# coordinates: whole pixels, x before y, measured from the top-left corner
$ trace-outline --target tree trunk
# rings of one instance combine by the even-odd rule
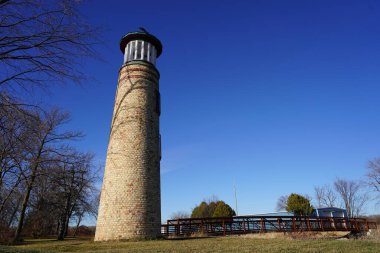
[[[60,224],[60,220],[58,220],[56,226],[56,234],[58,235],[59,234]]]
[[[64,236],[67,237],[68,235],[69,225],[70,217],[68,214],[66,217],[65,229],[64,232]]]
[[[10,198],[13,193],[18,185],[21,181],[21,175],[20,175],[17,181],[11,190],[5,198],[4,198],[0,207],[0,214],[1,214],[5,206],[5,205]]]
[[[13,241],[13,243],[17,243],[20,239],[20,236],[22,231],[25,214],[29,199],[30,195],[36,176],[39,165],[37,161],[36,163],[33,167],[30,181],[27,185],[27,188],[25,196],[23,201],[19,219],[17,227]],[[43,145],[41,145],[40,149],[39,149],[36,161],[39,160],[42,152]]]
[[[67,236],[68,235],[69,223],[71,217],[73,213],[74,207],[75,209],[75,204],[71,206],[67,215],[66,221],[65,232],[65,236]],[[76,201],[72,201],[72,200],[71,198],[71,202],[74,202]]]
[[[77,232],[79,228],[82,218],[83,214],[81,213],[78,217],[78,221],[74,232],[73,237],[76,237]]]
[[[60,224],[59,232],[57,238],[57,240],[64,240],[65,235],[67,230],[68,222],[68,215],[70,206],[71,198],[71,194],[69,194],[66,200],[65,208],[64,213],[61,217]]]
[[[13,211],[8,223],[8,224],[9,229],[12,225],[13,221],[16,216],[18,209],[19,209],[20,199],[18,199],[17,203],[14,208],[14,211]]]
[[[58,232],[57,239],[58,240],[64,240],[65,226],[65,222],[66,224],[65,219],[66,215],[63,215],[61,218]]]
[[[22,231],[25,214],[27,206],[29,200],[30,194],[35,177],[35,173],[33,173],[31,180],[32,181],[28,184],[27,185],[27,190],[23,201],[20,215],[17,227],[13,241],[15,243],[16,243],[20,240],[20,236]]]

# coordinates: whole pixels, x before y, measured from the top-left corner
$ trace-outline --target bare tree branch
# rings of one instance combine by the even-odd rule
[[[337,179],[334,183],[334,188],[341,198],[349,216],[352,217],[357,217],[362,215],[363,209],[365,205],[369,199],[368,195],[364,192],[362,190],[363,185],[359,182],[340,179]]]
[[[35,0],[13,0],[0,2],[0,87],[16,89],[19,85],[24,88],[33,85],[49,85],[53,82],[64,82],[68,80],[79,82],[86,77],[80,70],[79,66],[83,57],[97,57],[94,49],[94,45],[98,44],[98,30],[85,23],[78,10],[78,5],[81,1],[67,0],[55,0],[51,1]]]
[[[279,211],[285,211],[287,206],[287,201],[289,196],[287,195],[282,195],[284,196],[280,196],[277,201],[276,205],[276,209],[274,210]]]
[[[368,170],[367,177],[369,185],[373,188],[372,189],[380,193],[380,157],[372,160],[368,163]]]
[[[314,188],[317,204],[318,207],[335,207],[337,204],[337,196],[333,189],[328,185],[325,185],[321,187],[316,187]]]

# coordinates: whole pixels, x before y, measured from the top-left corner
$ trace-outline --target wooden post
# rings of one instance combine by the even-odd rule
[[[311,231],[310,219],[308,216],[306,219],[308,231]]]
[[[181,235],[180,234],[180,226],[179,219],[177,219],[176,233],[177,236]]]
[[[324,231],[324,226],[323,221],[321,218],[320,221],[321,230]]]
[[[281,219],[282,218],[277,218],[277,222],[279,227],[279,231],[282,232]]]
[[[335,232],[337,230],[336,227],[336,220],[334,218],[330,218],[332,219],[332,224],[334,228]]]
[[[261,218],[261,232],[266,232],[266,230],[265,219],[263,218]]]

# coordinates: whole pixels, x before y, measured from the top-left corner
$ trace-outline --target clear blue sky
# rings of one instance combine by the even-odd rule
[[[237,189],[239,216],[273,211],[278,197],[292,192],[313,195],[313,186],[331,183],[338,177],[361,180],[366,172],[366,162],[380,154],[380,1],[266,1],[107,1],[93,1],[86,2],[83,11],[91,24],[105,28],[104,36],[105,44],[98,47],[104,61],[86,59],[83,70],[94,79],[85,81],[81,87],[69,85],[51,88],[48,98],[51,104],[57,104],[72,113],[71,128],[83,130],[88,135],[79,148],[95,152],[99,162],[104,163],[112,114],[118,74],[123,58],[119,48],[119,40],[125,34],[142,26],[159,38],[164,45],[163,54],[158,60],[157,66],[161,74],[160,85],[162,100],[161,127],[163,155],[161,166],[162,176],[162,219],[166,220],[171,213],[181,210],[188,211],[205,198],[214,194],[234,207],[234,182]],[[367,213],[377,212],[371,204]]]

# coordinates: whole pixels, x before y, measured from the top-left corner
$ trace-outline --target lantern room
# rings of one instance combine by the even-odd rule
[[[156,64],[156,60],[162,52],[162,45],[160,41],[154,36],[150,34],[145,31],[135,32],[129,33],[122,38],[120,44],[120,48],[124,55],[124,64],[133,61],[143,61],[148,62],[154,65]]]

